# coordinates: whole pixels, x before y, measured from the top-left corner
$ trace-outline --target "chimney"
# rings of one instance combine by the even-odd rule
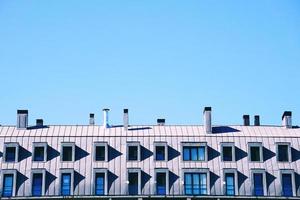
[[[260,116],[259,115],[255,115],[254,118],[254,125],[256,126],[260,126]]]
[[[90,113],[89,117],[90,115],[89,121],[89,125],[95,125],[95,122],[94,113]]]
[[[43,123],[43,119],[36,119],[36,127],[43,127],[44,126]]]
[[[165,124],[165,119],[157,119],[157,125],[162,126],[166,125]]]
[[[125,130],[128,130],[129,124],[129,120],[128,109],[124,109],[123,112],[123,125]]]
[[[28,126],[28,110],[17,110],[17,129],[26,129]]]
[[[282,126],[286,127],[287,128],[292,128],[292,112],[290,111],[285,111],[282,116]]]
[[[249,126],[250,124],[250,116],[248,115],[243,115],[243,120],[244,124],[242,125],[246,126]]]
[[[109,125],[109,111],[111,110],[107,109],[103,109],[103,127],[107,128],[111,127]]]
[[[211,115],[211,111],[212,111],[211,107],[205,107],[203,112],[204,118],[204,126],[206,133],[212,133],[212,128]]]

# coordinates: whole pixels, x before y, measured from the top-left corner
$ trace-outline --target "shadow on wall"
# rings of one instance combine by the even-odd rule
[[[108,170],[107,174],[108,182],[108,191],[109,191],[113,183],[118,177],[118,176],[113,173],[112,172]]]
[[[248,156],[248,153],[241,149],[235,146],[235,151],[236,161],[238,161]]]
[[[44,126],[46,125],[42,126],[33,126],[27,127],[27,130],[38,129],[49,128],[49,126]]]
[[[240,188],[245,181],[248,177],[240,172],[239,171],[237,172],[238,178],[238,189],[240,189]]]
[[[46,178],[45,182],[46,180],[45,187],[45,192],[46,194],[52,182],[54,182],[57,177],[50,173],[51,172],[46,171]]]
[[[75,146],[75,161],[77,161],[89,155],[89,153],[83,149],[76,145]]]
[[[221,177],[216,174],[210,171],[210,189],[212,189],[216,182],[216,181]]]
[[[141,127],[139,128],[130,128],[127,130],[132,131],[144,130],[153,129],[150,127]]]
[[[300,189],[300,174],[299,174],[295,172],[295,181],[296,191],[297,193]]]
[[[60,156],[60,152],[59,152],[50,146],[48,144],[47,149],[47,160],[49,161],[59,156]]]
[[[74,191],[75,189],[78,185],[78,184],[86,177],[84,176],[79,173],[80,172],[74,171]]]
[[[216,150],[209,146],[207,146],[208,156],[208,161],[212,160],[217,157],[220,156],[220,153]]]
[[[174,173],[171,171],[169,171],[169,190],[170,192],[173,185],[177,180],[178,178],[179,180],[179,176]]]
[[[21,146],[19,146],[19,162],[31,156],[33,154]]]
[[[177,157],[180,156],[180,152],[173,148],[174,147],[169,146],[167,147],[168,155],[168,161],[172,160]]]
[[[263,148],[263,160],[264,162],[274,157],[276,154],[270,150],[264,147]]]
[[[276,177],[271,174],[267,172],[266,171],[266,175],[267,189],[269,188],[269,187],[276,178]]]
[[[111,146],[109,144],[108,146],[108,161],[110,161],[116,158],[117,158],[117,157],[122,155],[123,154]]]
[[[300,158],[300,151],[299,151],[296,149],[292,147],[291,148],[292,162],[298,161]]]
[[[143,146],[141,144],[140,148],[141,152],[141,161],[142,161],[152,156],[153,154],[153,152],[152,152]]]
[[[141,180],[142,178],[141,183],[141,188],[144,188],[145,184],[151,179],[151,176],[145,172],[143,171],[141,171]]]
[[[240,132],[240,130],[232,128],[233,127],[225,126],[214,126],[216,127],[212,127],[212,133],[216,134],[221,133],[227,133]]]
[[[29,178],[27,177],[18,171],[17,170],[17,176],[16,189],[16,193],[17,195],[20,188],[20,186]]]

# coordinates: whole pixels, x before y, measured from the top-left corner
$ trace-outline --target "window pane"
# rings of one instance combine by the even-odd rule
[[[129,150],[128,155],[129,153],[128,157],[128,160],[138,160],[138,146],[129,146],[128,148]]]
[[[44,161],[44,147],[35,147],[34,150],[34,161]]]
[[[196,161],[198,160],[198,148],[196,147],[191,147],[191,160]]]
[[[207,193],[207,174],[205,173],[201,173],[200,176],[200,194],[202,195],[206,195]]]
[[[163,146],[156,146],[156,160],[159,160],[157,161],[161,160],[165,160],[165,147]]]
[[[260,147],[250,147],[251,161],[260,161]]]
[[[290,174],[282,174],[282,190],[283,196],[293,196],[292,183],[292,175]]]
[[[98,161],[105,161],[105,146],[96,146],[96,151],[95,160]]]
[[[61,193],[64,197],[65,196],[71,195],[71,174],[69,173],[64,173],[62,174],[61,187]]]
[[[205,147],[203,146],[199,147],[198,148],[198,160],[203,161],[205,160]]]
[[[198,173],[193,173],[192,180],[193,178],[192,182],[193,180],[192,188],[193,186],[193,194],[196,195],[200,195],[200,177]]]
[[[157,188],[156,189],[158,195],[165,195],[166,193],[166,173],[157,173],[157,177],[155,178],[157,178],[156,183]]]
[[[131,172],[133,173],[129,173],[128,176],[129,185],[128,186],[129,191],[128,191],[130,195],[137,195],[139,190],[138,189],[138,173],[136,172]]]
[[[6,147],[6,153],[5,151],[6,155],[6,159],[5,157],[6,162],[15,162],[16,158],[16,147]]]
[[[35,196],[41,196],[42,194],[42,182],[43,174],[39,173],[35,173],[37,174],[33,174],[32,187],[32,195]]]
[[[278,161],[280,161],[287,162],[289,158],[288,153],[288,145],[278,145]]]
[[[190,149],[187,147],[183,147],[183,160],[187,161],[190,160],[191,160],[190,153]]]
[[[98,195],[104,195],[105,189],[105,174],[103,173],[96,173],[95,186],[95,194]]]
[[[234,178],[234,174],[232,173],[226,173],[225,177],[226,185],[225,183],[226,189],[226,195],[235,195],[235,187]]]
[[[223,146],[223,151],[222,149],[223,155],[223,161],[233,161],[232,154],[232,147],[230,146]]]
[[[185,185],[185,194],[187,195],[191,195],[192,193],[192,174],[188,173],[185,173],[184,182],[185,182],[184,187]]]
[[[72,161],[72,149],[74,149],[70,146],[66,146],[64,147],[63,148],[63,161]]]
[[[2,196],[5,197],[11,197],[13,194],[13,174],[4,174],[3,183],[3,187]]]
[[[263,174],[261,173],[254,173],[253,178],[254,176],[254,195],[258,196],[262,196],[264,195],[263,182]]]

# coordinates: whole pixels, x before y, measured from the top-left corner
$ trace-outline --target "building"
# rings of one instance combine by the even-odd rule
[[[113,199],[194,199],[300,199],[300,129],[292,124],[292,113],[287,111],[282,115],[282,126],[270,126],[260,125],[259,116],[255,116],[254,125],[250,125],[249,115],[243,115],[243,125],[233,126],[217,126],[211,124],[211,107],[206,107],[203,113],[204,125],[166,125],[164,119],[159,119],[157,125],[145,126],[137,126],[129,125],[128,109],[124,109],[124,124],[120,126],[109,126],[108,116],[109,110],[104,108],[104,125],[95,125],[94,114],[90,114],[90,125],[44,125],[43,120],[38,119],[35,126],[28,126],[28,110],[17,110],[17,126],[0,126],[1,176],[0,189],[2,198],[29,199],[56,199],[69,198],[92,199],[96,198]]]

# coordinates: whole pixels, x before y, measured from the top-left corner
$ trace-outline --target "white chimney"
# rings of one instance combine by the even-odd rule
[[[285,111],[282,116],[282,126],[286,127],[287,128],[292,128],[292,112],[290,111]]]
[[[124,129],[127,130],[128,130],[129,124],[129,120],[128,109],[124,109],[123,112],[123,121]]]
[[[95,122],[94,113],[90,113],[89,117],[90,115],[89,121],[89,125],[95,125]]]
[[[111,127],[109,125],[109,109],[103,109],[103,127],[107,128]]]
[[[28,110],[17,110],[17,129],[26,129],[28,126]]]
[[[204,116],[204,126],[206,133],[212,133],[212,128],[211,115],[211,111],[212,111],[211,107],[205,107],[204,110],[203,114]]]

